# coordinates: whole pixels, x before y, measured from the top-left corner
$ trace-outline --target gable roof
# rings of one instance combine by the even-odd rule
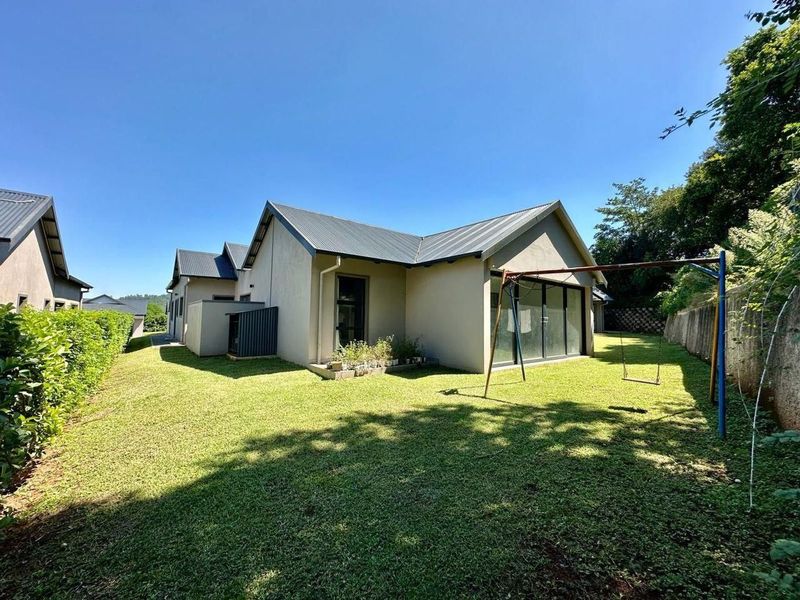
[[[223,252],[227,254],[235,269],[238,270],[242,269],[247,254],[248,246],[243,244],[239,244],[225,241],[223,249]]]
[[[146,306],[143,310],[140,305],[136,305],[118,300],[108,295],[104,294],[93,298],[84,300],[82,309],[91,311],[110,310],[132,314],[138,316],[142,316],[146,314]]]
[[[272,217],[280,221],[312,255],[317,252],[401,264],[407,266],[427,265],[468,256],[485,258],[491,255],[550,214],[556,213],[579,251],[588,265],[596,264],[559,200],[426,236],[418,236],[270,202],[266,205],[243,264],[244,268],[252,267]],[[593,275],[600,281],[605,281],[602,273],[598,272]]]
[[[50,261],[55,275],[88,289],[92,286],[69,274],[59,230],[53,199],[49,196],[0,188],[0,258],[0,262],[6,258],[37,224],[41,224],[49,254]]]
[[[247,247],[243,245],[225,242],[223,248],[223,252],[219,254],[215,253],[195,251],[183,249],[177,249],[172,279],[166,289],[172,289],[177,283],[180,276],[210,278],[228,280],[236,280],[238,276],[236,261],[243,261],[243,256],[246,252]]]

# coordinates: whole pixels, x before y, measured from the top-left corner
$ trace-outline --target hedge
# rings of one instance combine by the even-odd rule
[[[131,332],[133,320],[131,315],[109,311],[86,312],[79,310],[66,310],[50,312],[25,309],[20,313],[14,312],[12,304],[0,305],[0,491],[9,488],[15,475],[32,459],[41,455],[45,443],[52,436],[61,431],[67,414],[77,403],[95,390],[116,356],[123,350]]]

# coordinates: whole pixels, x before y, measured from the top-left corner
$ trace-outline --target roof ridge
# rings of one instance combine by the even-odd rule
[[[544,203],[517,210],[472,222],[459,226],[436,232],[421,237],[424,239],[443,234],[464,228],[499,219],[524,212],[551,205],[559,201],[555,200],[553,201]]]
[[[32,197],[38,199],[52,199],[52,196],[48,195],[40,194],[18,190],[14,190],[6,188],[0,188],[0,193],[6,193]],[[5,198],[0,198],[2,200],[13,202],[17,201]]]
[[[308,213],[329,218],[337,219],[337,220],[354,224],[360,226],[373,228],[391,232],[397,234],[405,235],[410,237],[423,238],[417,234],[413,234],[377,225],[366,223],[332,215],[293,206],[276,203],[270,201],[269,203],[274,207],[279,209],[286,208],[293,210],[297,210]]]
[[[217,256],[221,256],[221,253],[212,252],[204,251],[192,250],[184,248],[177,248],[176,251],[179,252],[189,252],[197,254],[203,254]]]

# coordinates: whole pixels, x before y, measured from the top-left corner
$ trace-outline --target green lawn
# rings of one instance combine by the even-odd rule
[[[747,475],[747,431],[740,400],[731,399],[730,437],[723,443],[716,438],[714,410],[705,401],[708,367],[675,346],[664,346],[661,387],[621,381],[618,338],[599,337],[597,357],[529,369],[526,384],[516,370],[495,374],[488,399],[481,398],[483,377],[440,369],[331,382],[277,359],[234,362],[221,358],[198,359],[181,347],[152,348],[143,340],[119,359],[100,391],[56,442],[31,479],[9,499],[21,514],[0,552],[0,597],[87,597],[398,596],[725,597],[763,597],[768,590],[750,573],[767,565],[771,540],[800,532],[799,519],[770,496],[776,486],[797,486],[798,459],[786,448],[760,450],[758,508],[747,514]],[[625,351],[633,377],[654,376],[655,339],[630,337]]]

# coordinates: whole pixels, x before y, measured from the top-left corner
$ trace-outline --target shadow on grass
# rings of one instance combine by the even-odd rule
[[[148,348],[152,346],[152,337],[157,334],[147,333],[137,338],[133,338],[129,340],[126,346],[125,351],[126,353],[130,353],[142,350]]]
[[[559,597],[568,598],[690,596],[712,597],[760,589],[741,564],[769,547],[770,535],[757,514],[745,519],[743,489],[734,487],[721,458],[720,446],[702,418],[678,416],[665,420],[642,421],[625,414],[566,400],[537,406],[444,399],[435,405],[399,413],[357,412],[340,416],[336,425],[248,439],[201,465],[208,475],[153,498],[132,496],[107,503],[80,504],[14,527],[0,563],[8,596],[204,596],[209,597],[276,596]],[[163,348],[173,360],[215,366],[215,359],[188,359],[182,349]],[[260,367],[251,363],[224,363],[262,373],[267,360]]]
[[[159,354],[163,361],[190,368],[213,373],[222,376],[236,379],[260,375],[274,374],[295,371],[305,371],[301,366],[276,358],[260,358],[240,360],[233,360],[224,356],[204,357],[198,357],[183,346],[164,346],[159,348]]]

